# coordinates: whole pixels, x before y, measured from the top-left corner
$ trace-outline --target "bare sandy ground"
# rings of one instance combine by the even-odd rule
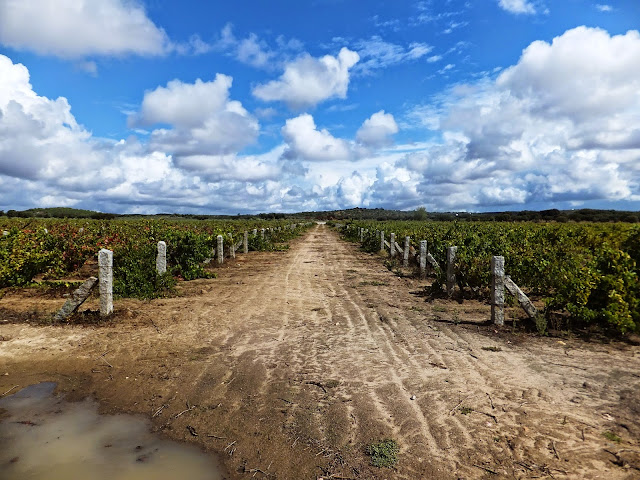
[[[73,400],[93,395],[105,412],[132,412],[152,417],[155,426],[171,438],[195,443],[220,456],[231,478],[312,479],[458,479],[515,478],[640,479],[640,347],[627,343],[545,338],[474,323],[489,318],[489,306],[473,302],[429,301],[415,294],[421,282],[397,277],[383,266],[381,257],[360,252],[355,245],[342,242],[330,228],[320,224],[292,244],[288,252],[247,254],[217,270],[219,278],[183,283],[179,297],[149,301],[118,300],[114,319],[102,325],[33,326],[13,319],[37,318],[60,307],[62,299],[22,290],[6,292],[0,303],[0,349],[0,393],[41,381],[55,381]],[[372,467],[365,446],[388,437],[400,444],[399,461],[394,469]]]

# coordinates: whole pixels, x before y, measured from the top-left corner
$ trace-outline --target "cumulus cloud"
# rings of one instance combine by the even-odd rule
[[[50,99],[36,94],[31,85],[27,68],[20,64],[15,64],[6,56],[0,55],[0,204],[20,208],[39,206],[78,206],[106,211],[125,212],[243,212],[263,211],[268,205],[280,210],[285,205],[291,206],[296,196],[278,182],[292,175],[304,175],[304,170],[294,161],[280,161],[284,146],[262,155],[210,154],[176,156],[139,141],[134,137],[118,141],[95,138],[76,121],[66,98]],[[184,94],[199,95],[198,87],[202,88],[211,103],[206,103],[207,111],[224,112],[230,102],[226,96],[229,78],[219,78],[215,87],[195,84],[176,84],[149,98],[137,121],[146,122],[174,122],[189,131],[210,119],[192,104],[175,102],[175,95]],[[170,108],[165,111],[156,108],[155,101],[166,101]],[[213,148],[220,149],[219,141]]]
[[[499,6],[506,11],[515,14],[535,14],[536,10],[533,4],[526,0],[499,0]]]
[[[286,64],[284,72],[279,79],[257,86],[253,90],[253,95],[264,101],[284,101],[291,109],[300,109],[314,106],[323,101],[332,98],[346,98],[349,81],[349,71],[359,60],[359,54],[343,47],[336,58],[330,55],[318,58],[305,54],[293,61]]]
[[[534,42],[525,49],[517,64],[506,69],[494,80],[485,79],[474,84],[456,86],[432,105],[413,111],[413,115],[425,114],[424,124],[442,132],[442,142],[433,142],[422,151],[409,154],[395,165],[421,177],[416,189],[425,199],[428,208],[447,209],[515,205],[537,202],[565,202],[595,200],[640,200],[640,133],[637,126],[640,120],[640,34],[636,31],[613,36],[600,29],[579,27],[566,32],[549,43],[540,41]],[[372,188],[376,191],[386,186],[379,179]]]
[[[398,132],[398,127],[392,114],[385,113],[383,109],[365,120],[356,135],[356,140],[363,145],[369,147],[378,148],[392,144],[391,136]]]
[[[99,1],[83,0],[31,0],[27,1],[13,0],[0,0],[0,43],[12,48],[30,50],[40,54],[52,55],[67,58],[78,58],[93,55],[124,55],[128,54],[149,55],[163,55],[173,47],[165,32],[150,20],[141,6],[136,2],[121,0],[103,0]]]
[[[313,118],[310,114],[304,114],[286,121],[285,125],[282,129],[282,136],[288,147],[284,155],[285,158],[312,161],[322,161],[343,160],[353,158],[353,152],[349,142],[332,136],[326,129],[318,130]]]
[[[20,64],[15,64],[7,57],[0,54],[0,174],[30,179],[51,178],[66,171],[66,159],[81,168],[97,156],[91,149],[86,147],[85,141],[90,136],[76,121],[65,98],[53,100],[37,95],[32,89],[27,68]]]
[[[254,141],[259,131],[259,125],[256,119],[246,111],[240,102],[229,99],[229,90],[232,84],[232,78],[222,74],[217,74],[214,81],[206,82],[198,79],[192,84],[176,80],[170,81],[167,85],[145,93],[140,112],[129,117],[130,126],[148,126],[158,124],[170,124],[173,128],[160,128],[152,131],[150,141],[152,148],[158,149],[179,155],[205,155],[228,154],[237,152]]]

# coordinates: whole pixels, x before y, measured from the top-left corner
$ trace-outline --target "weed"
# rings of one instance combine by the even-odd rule
[[[535,318],[536,329],[540,335],[546,335],[548,326],[547,321],[544,315],[540,314],[538,314]]]
[[[498,352],[502,351],[501,347],[491,346],[484,346],[483,345],[482,350],[494,352]]]
[[[443,306],[437,305],[433,305],[432,307],[432,311],[437,312],[446,312],[447,310],[447,308]]]
[[[333,380],[329,380],[323,385],[327,388],[334,388],[341,384],[339,380],[331,379]]]
[[[609,431],[607,431],[602,434],[607,440],[614,442],[619,443],[622,441],[621,437],[620,437],[614,433]]]
[[[467,415],[473,412],[474,411],[472,408],[464,406],[463,406],[459,408],[459,412],[464,415]]]
[[[377,467],[392,467],[398,462],[399,446],[395,440],[389,439],[370,444],[366,448],[366,452],[371,458],[371,464]]]

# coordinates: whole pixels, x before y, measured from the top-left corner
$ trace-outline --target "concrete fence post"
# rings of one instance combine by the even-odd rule
[[[166,257],[166,243],[163,241],[159,241],[157,245],[156,269],[156,270],[159,275],[165,274],[167,270]]]
[[[385,248],[384,241],[385,243],[384,236],[384,231],[381,231],[380,234],[380,251],[384,251],[385,249]]]
[[[426,272],[427,250],[427,241],[423,239],[420,243],[420,255],[419,259],[420,269],[420,274],[422,277],[426,276]]]
[[[217,259],[217,263],[219,264],[223,264],[224,260],[223,238],[223,236],[222,235],[218,235],[217,238],[217,255],[216,253]]]
[[[246,231],[244,232],[243,245],[243,250],[246,255],[248,252],[248,231]]]
[[[113,312],[113,252],[106,249],[101,249],[98,254],[99,274],[100,316],[107,316]]]
[[[253,229],[252,234],[254,237],[257,236],[257,229]]]
[[[448,247],[446,256],[447,262],[446,278],[447,282],[447,295],[451,296],[455,287],[456,279],[454,267],[457,249],[457,246]]]
[[[231,237],[229,250],[230,252],[230,257],[234,259],[235,259],[235,243],[232,235],[229,236]]]
[[[392,258],[395,257],[396,253],[395,248],[395,233],[391,233],[390,238],[390,255]]]
[[[504,325],[504,283],[505,279],[504,260],[504,256],[493,256],[491,260],[491,318],[493,323],[497,325]]]
[[[261,231],[261,239],[264,240],[265,238],[265,228],[262,228]]]
[[[409,262],[410,244],[410,237],[406,235],[404,245],[403,263],[403,267],[406,268],[409,266]]]

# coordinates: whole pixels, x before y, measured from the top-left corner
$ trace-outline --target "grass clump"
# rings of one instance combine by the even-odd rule
[[[502,351],[501,347],[491,346],[484,346],[483,345],[482,350],[494,352],[498,352]]]
[[[378,467],[386,467],[390,468],[396,465],[397,461],[398,461],[399,447],[398,443],[394,440],[390,439],[386,439],[375,443],[369,444],[366,449],[366,453],[371,457],[371,465]]]
[[[472,408],[464,406],[463,406],[459,408],[459,412],[464,415],[467,415],[473,412],[474,411]]]
[[[612,432],[608,431],[607,431],[602,434],[607,440],[617,443],[619,443],[622,441],[621,437]]]

